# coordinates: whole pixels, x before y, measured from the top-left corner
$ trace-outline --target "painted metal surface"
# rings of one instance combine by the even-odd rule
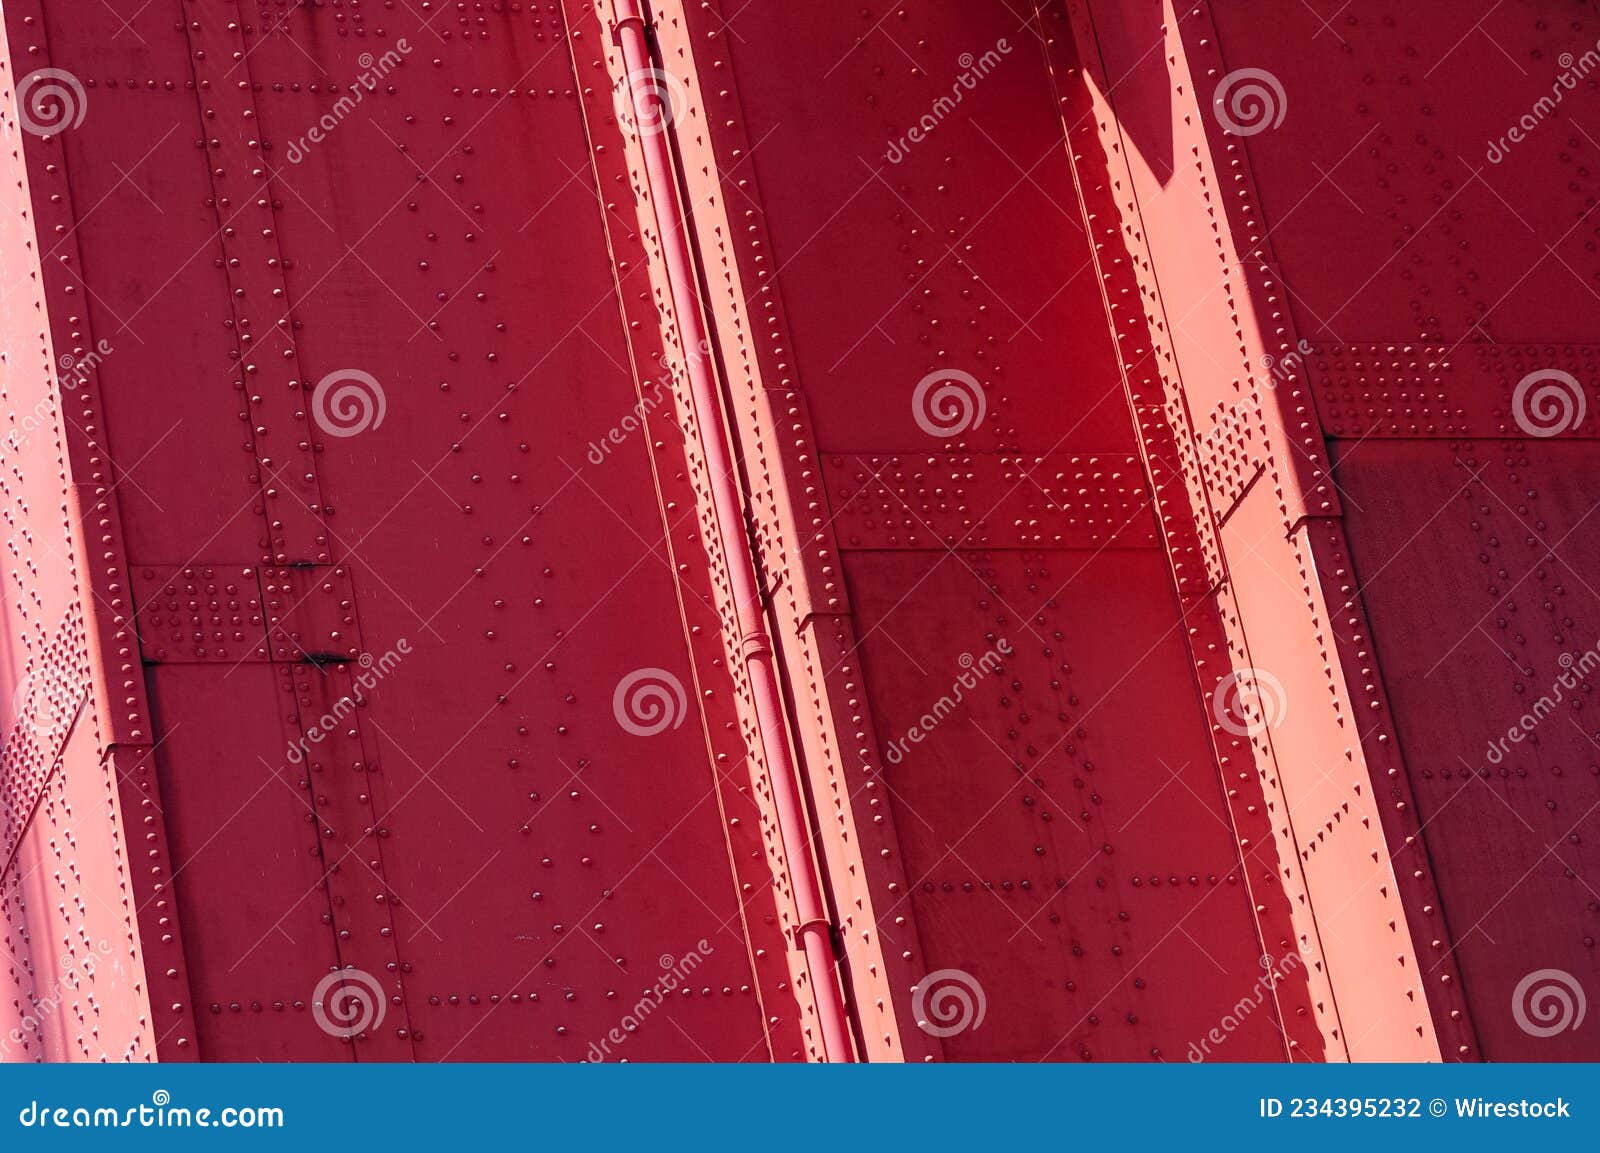
[[[1596,504],[1592,468],[1580,462],[1593,425],[1581,417],[1595,380],[1579,334],[1593,331],[1588,250],[1584,118],[1597,33],[1593,12],[1578,4],[1351,6],[1334,12],[1240,3],[1093,5],[1093,34],[1119,83],[1109,103],[1137,193],[1122,217],[1127,233],[1152,253],[1141,277],[1169,391],[1180,391],[1202,445],[1197,467],[1220,525],[1230,648],[1270,686],[1280,711],[1255,753],[1276,774],[1351,1055],[1570,1059],[1598,1052],[1582,1006],[1595,981],[1593,905],[1580,845],[1596,797],[1562,762],[1592,760],[1592,733],[1556,719],[1538,732],[1558,755],[1537,767],[1531,788],[1495,804],[1509,775],[1491,741],[1514,727],[1569,664],[1578,703],[1587,692],[1581,601],[1559,609],[1530,652],[1520,634],[1484,647],[1486,621],[1512,616],[1532,579],[1584,593],[1562,570],[1593,567],[1579,519]],[[1488,513],[1509,511],[1528,558],[1480,578],[1498,546],[1482,543]],[[1540,499],[1569,513],[1561,528],[1528,507]],[[1264,424],[1265,437],[1240,435],[1239,410]],[[1517,477],[1504,509],[1488,494]],[[1440,461],[1462,474],[1447,493]]]
[[[643,431],[618,293],[645,282],[642,262],[621,280],[609,257],[591,160],[590,115],[616,139],[610,88],[578,81],[602,35],[549,6],[456,26],[415,13],[340,6],[162,3],[84,13],[23,2],[5,6],[16,66],[62,68],[83,79],[84,122],[51,139],[13,135],[77,210],[66,229],[38,228],[55,350],[110,343],[93,376],[106,410],[68,441],[109,430],[115,504],[141,627],[137,649],[157,726],[143,734],[183,937],[184,968],[170,995],[186,1023],[144,1038],[165,1059],[181,1045],[210,1059],[581,1059],[597,1044],[612,1058],[789,1059],[804,1049],[723,658],[696,637],[715,628],[671,410],[650,412]],[[15,305],[14,354],[43,358]],[[71,575],[40,573],[37,585],[70,604]],[[72,244],[94,273],[80,286],[61,254]],[[317,395],[317,382],[344,372],[355,393]],[[28,878],[56,865],[42,850],[18,862]],[[353,1041],[337,1013],[362,1008]],[[643,1020],[641,996],[671,983]]]
[[[1592,193],[1584,116],[1600,73],[1578,77],[1551,121],[1483,153],[1600,40],[1600,20],[1579,3],[1272,5],[1254,0],[848,5],[173,0],[92,6],[5,0],[5,208],[0,220],[6,689],[13,698],[1,775],[6,1059],[411,1060],[1394,1060],[1596,1057],[1600,1026],[1573,1011],[1595,992],[1595,732],[1584,711],[1596,650]],[[1588,417],[1529,430],[1527,376],[1542,371]]]
[[[806,660],[808,609],[796,607],[797,649],[825,704],[848,709],[856,740],[831,758],[825,795],[851,798],[827,858],[834,878],[862,873],[856,829],[869,829],[866,851],[891,866],[862,886],[876,913],[876,938],[851,943],[857,1003],[877,1003],[876,972],[893,966],[887,994],[893,1027],[866,1039],[872,1056],[896,1056],[908,1037],[920,1042],[914,1056],[1175,1059],[1263,976],[1261,943],[1218,773],[1206,744],[1206,711],[1188,679],[1178,601],[1165,577],[1138,476],[1135,435],[1080,220],[1051,81],[1031,26],[1000,6],[845,15],[821,25],[771,8],[722,37],[714,8],[688,14],[686,40],[715,40],[711,64],[741,103],[716,119],[782,126],[752,153],[736,210],[758,239],[732,254],[775,336],[756,345],[756,390],[799,382],[782,403],[804,414],[805,434],[761,437],[794,491],[820,462],[819,501],[832,538],[804,540],[842,571],[850,602],[848,664]],[[961,53],[990,60],[959,114],[893,164],[884,152],[948,92]],[[1266,1004],[1230,1040],[1235,1055],[1284,1056],[1276,1005]],[[946,370],[968,406],[939,428],[940,408],[912,402],[919,380]],[[937,1014],[965,989],[987,1006],[984,1026],[954,1031]],[[951,710],[940,703],[980,660],[983,676]],[[796,109],[791,77],[829,74]],[[1136,702],[1163,697],[1175,710],[1156,724]],[[905,744],[925,713],[937,719],[926,743]],[[986,521],[1007,500],[1021,506],[1003,525]],[[1090,625],[1113,616],[1126,622],[1113,638]],[[1118,542],[1146,550],[1120,560]],[[1196,987],[1199,968],[1220,978]]]

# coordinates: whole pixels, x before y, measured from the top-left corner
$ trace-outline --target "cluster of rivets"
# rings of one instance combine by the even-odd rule
[[[275,142],[266,136],[256,103],[262,85],[249,81],[249,42],[274,30],[231,22],[192,5],[185,31],[189,42],[204,135],[195,143],[207,156],[221,254],[213,261],[226,280],[233,307],[220,323],[232,336],[233,385],[245,442],[242,449],[251,455],[245,482],[259,493],[258,515],[262,518],[259,561],[265,565],[309,561],[325,565],[332,560],[326,519],[333,514],[322,500],[316,473],[315,444],[320,432],[310,416],[313,381],[303,380],[299,345],[301,322],[291,315],[286,276],[293,265],[281,249],[278,216],[284,209],[269,172],[288,160],[276,156]]]
[[[168,663],[212,661],[227,663],[266,659],[265,630],[256,570],[248,566],[229,569],[193,565],[182,568],[141,566],[135,569],[133,583],[141,650],[146,663]]]
[[[1136,456],[1013,457],[1007,454],[912,456],[829,455],[823,459],[823,477],[840,549],[1019,548],[1094,549],[1106,547],[1156,547],[1155,529],[1140,461]]]
[[[1456,344],[1322,343],[1308,346],[1301,361],[1327,436],[1335,438],[1367,439],[1536,438],[1518,419],[1514,399],[1518,384],[1531,373],[1548,370],[1560,371],[1579,381],[1600,381],[1600,345],[1491,343],[1471,341]],[[1600,404],[1589,404],[1582,421],[1561,426],[1561,439],[1600,437]]]

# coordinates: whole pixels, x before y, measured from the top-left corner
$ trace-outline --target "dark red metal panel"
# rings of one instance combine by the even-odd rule
[[[802,1053],[784,941],[760,848],[726,667],[703,648],[708,574],[682,494],[682,437],[637,430],[637,396],[618,300],[620,284],[608,254],[592,156],[619,140],[609,88],[579,85],[584,45],[557,4],[454,22],[405,11],[161,2],[137,14],[7,5],[17,60],[81,76],[91,113],[68,132],[27,149],[62,154],[77,216],[63,232],[83,252],[88,284],[49,266],[62,244],[42,228],[51,312],[112,345],[98,371],[112,454],[149,690],[161,825],[183,928],[197,1032],[182,1039],[209,1059],[337,1057],[342,987],[371,1001],[353,1054],[373,1059],[583,1059],[600,1042],[608,1058],[786,1059]],[[668,687],[665,731],[633,724],[612,692],[642,668]]]
[[[1525,1022],[1532,1003],[1516,993],[1529,974],[1547,970],[1568,973],[1590,986],[1596,912],[1588,844],[1595,834],[1594,785],[1598,761],[1590,689],[1600,661],[1589,638],[1597,607],[1588,565],[1571,567],[1596,547],[1593,441],[1535,445],[1528,442],[1435,440],[1342,446],[1337,465],[1341,483],[1369,514],[1353,537],[1356,561],[1397,711],[1399,733],[1412,758],[1417,794],[1479,1033],[1488,1057],[1582,1059],[1593,1055],[1580,1031],[1530,1037],[1511,1008],[1520,1003]]]
[[[1129,605],[1170,603],[1170,582],[1157,549],[1091,552],[974,551],[936,559],[912,550],[852,553],[847,566],[864,630],[864,666],[869,683],[905,686],[905,692],[873,699],[873,721],[892,750],[882,774],[914,881],[908,904],[926,944],[929,969],[970,972],[990,1005],[984,1027],[944,1039],[950,1058],[1184,1059],[1187,1040],[1200,1040],[1227,1010],[1195,987],[1224,991],[1229,975],[1261,976],[1260,955],[1230,825],[1194,695],[1182,636],[1154,613],[1136,613]],[[1228,1057],[1272,1059],[1282,1056],[1282,1038],[1270,1013],[1261,1013],[1228,1040]],[[1120,622],[1114,635],[1096,626],[1111,616]]]
[[[815,749],[811,769],[826,821],[829,872],[851,888],[840,917],[873,908],[873,932],[845,933],[857,1002],[882,1007],[884,969],[896,1028],[864,1038],[871,1056],[1176,1058],[1248,995],[1259,1014],[1229,1033],[1227,1056],[1281,1059],[1288,1051],[1279,1005],[1309,1008],[1305,967],[1272,986],[1259,961],[1298,951],[1283,929],[1264,937],[1257,918],[1284,918],[1288,905],[1268,856],[1242,861],[1235,816],[1263,823],[1257,854],[1273,850],[1258,803],[1230,809],[1186,648],[1183,609],[1167,571],[1056,103],[1074,85],[1041,50],[1047,23],[994,4],[932,10],[835,10],[824,21],[769,7],[740,14],[732,37],[712,5],[663,30],[663,57],[687,93],[712,105],[709,148],[686,144],[685,179],[741,243],[718,245],[710,259],[712,296],[736,282],[721,322],[741,334],[737,366],[757,415],[749,434],[776,503],[804,499],[811,519],[772,517],[769,567],[795,574],[793,655],[826,723],[832,700],[850,739]],[[1003,639],[1015,653],[952,706],[952,686]],[[989,1013],[981,1028],[939,1016],[962,996]],[[736,191],[701,180],[708,157],[738,177]],[[925,743],[904,743],[929,714],[940,721]],[[906,135],[928,115],[938,122],[919,143]],[[1321,1041],[1308,1032],[1301,1055],[1321,1057]],[[1152,696],[1173,706],[1153,716]]]

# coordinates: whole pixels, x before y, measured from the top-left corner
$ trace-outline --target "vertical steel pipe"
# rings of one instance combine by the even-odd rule
[[[825,1050],[830,1061],[854,1060],[849,1024],[839,985],[829,921],[820,889],[806,809],[801,792],[754,563],[754,550],[744,516],[743,500],[726,432],[722,395],[709,366],[709,339],[667,135],[664,131],[640,131],[646,173],[669,280],[669,290],[683,345],[697,428],[710,479],[720,545],[728,567],[739,632],[739,655],[750,682],[799,919],[796,935],[804,951]],[[615,32],[629,78],[654,70],[644,13],[639,0],[614,0]],[[668,110],[647,108],[646,101],[665,99],[657,86],[626,82],[637,124],[653,123]]]

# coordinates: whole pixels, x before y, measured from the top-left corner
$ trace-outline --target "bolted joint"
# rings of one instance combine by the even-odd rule
[[[631,23],[638,23],[642,34],[648,34],[648,25],[640,0],[613,0],[615,19],[612,30],[612,40],[614,44],[621,45],[625,27]]]
[[[742,660],[746,663],[758,657],[770,657],[773,652],[771,640],[765,631],[755,631],[743,635],[739,642],[739,653]]]

